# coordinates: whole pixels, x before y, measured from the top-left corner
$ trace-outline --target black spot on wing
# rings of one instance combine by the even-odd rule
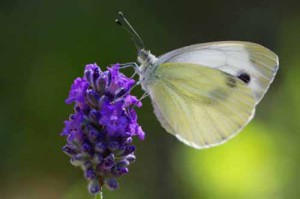
[[[245,73],[241,73],[241,74],[237,76],[238,78],[247,84],[250,82],[251,78],[249,74]]]

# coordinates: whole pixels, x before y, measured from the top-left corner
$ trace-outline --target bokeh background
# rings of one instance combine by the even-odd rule
[[[120,1],[88,0],[0,0],[0,65],[1,69],[0,84],[1,101],[0,136],[0,199],[81,199],[92,198],[87,192],[85,180],[80,169],[73,167],[61,150],[66,138],[58,136],[63,127],[63,122],[72,111],[72,106],[67,106],[64,102],[74,77],[82,76],[84,64],[96,62],[103,67],[116,62],[124,63],[136,60],[135,48],[127,33],[113,23],[118,11],[122,10],[142,37],[147,47],[156,55],[187,45],[204,42],[226,40],[245,40],[259,43],[269,48],[280,56],[280,70],[268,93],[258,107],[255,119],[237,136],[225,144],[215,148],[199,151],[186,146],[164,131],[153,114],[150,99],[144,100],[142,109],[138,110],[140,123],[147,134],[145,142],[135,139],[137,160],[130,168],[130,173],[120,179],[120,189],[114,192],[103,190],[106,199],[180,199],[300,199],[300,143],[300,22],[300,1],[284,0],[280,1],[272,0],[183,1],[177,0],[168,1],[160,0],[143,1],[133,0]],[[139,96],[143,93],[137,88],[133,92]]]

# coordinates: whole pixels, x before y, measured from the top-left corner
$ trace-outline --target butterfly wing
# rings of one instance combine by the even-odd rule
[[[147,90],[152,100],[156,116],[159,120],[164,128],[170,133],[175,135],[178,139],[191,146],[197,148],[206,148],[220,144],[239,132],[252,118],[254,114],[256,102],[252,90],[248,85],[238,78],[225,72],[196,64],[178,63],[167,62],[160,65],[156,70],[154,76],[155,79],[147,83]]]
[[[217,69],[230,74],[236,77],[238,77],[249,85],[253,92],[257,103],[260,101],[266,92],[270,84],[273,80],[278,68],[279,63],[277,55],[268,49],[258,44],[248,42],[228,41],[223,42],[217,42],[207,43],[189,46],[172,51],[159,57],[158,64],[169,62],[190,63],[209,67]]]

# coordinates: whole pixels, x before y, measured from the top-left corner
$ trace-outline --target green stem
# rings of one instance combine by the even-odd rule
[[[94,199],[103,199],[103,195],[101,190],[99,193],[95,195]]]

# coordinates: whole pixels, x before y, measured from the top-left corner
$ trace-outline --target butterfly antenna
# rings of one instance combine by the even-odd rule
[[[145,46],[141,38],[128,21],[125,17],[123,13],[121,12],[119,12],[118,15],[119,15],[117,19],[115,21],[118,25],[122,26],[132,37],[132,41],[133,40],[138,51],[139,54],[143,48],[144,50],[145,48]]]

